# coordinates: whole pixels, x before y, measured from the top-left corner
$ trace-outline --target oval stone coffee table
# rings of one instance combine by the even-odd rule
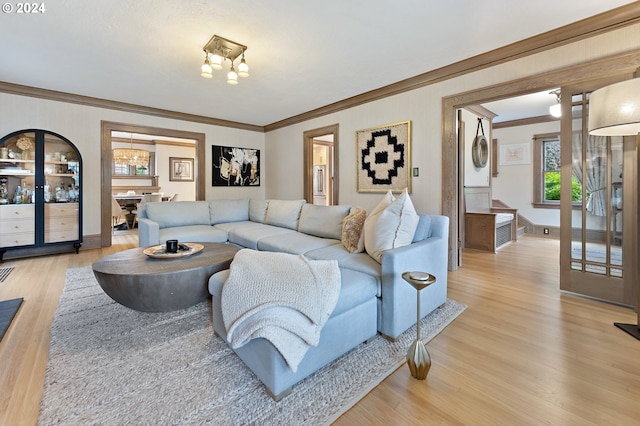
[[[218,243],[200,243],[205,247],[199,252],[192,255],[173,258],[151,258],[143,253],[145,248],[135,248],[115,253],[104,257],[93,263],[92,267],[97,280],[104,292],[117,302],[132,309],[147,312],[165,312],[187,308],[208,299],[209,295],[207,287],[209,278],[216,272],[229,268],[230,264],[239,248],[233,245]]]

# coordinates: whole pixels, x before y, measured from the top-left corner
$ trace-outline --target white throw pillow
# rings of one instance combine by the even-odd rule
[[[378,205],[374,208],[365,221],[364,228],[364,243],[367,253],[377,261],[381,263],[382,253],[387,250],[411,244],[419,221],[419,217],[415,210],[408,193],[407,188],[397,199],[395,198],[390,190]]]

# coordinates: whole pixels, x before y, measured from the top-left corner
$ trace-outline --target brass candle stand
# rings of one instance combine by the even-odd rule
[[[425,346],[420,337],[420,291],[430,285],[436,282],[436,278],[434,275],[422,272],[417,272],[404,272],[401,277],[417,290],[417,328],[416,339],[409,348],[407,355],[407,362],[412,376],[417,379],[423,380],[427,377],[431,364],[430,356]]]

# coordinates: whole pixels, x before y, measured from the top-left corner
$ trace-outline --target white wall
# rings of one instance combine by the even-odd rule
[[[560,209],[542,209],[533,207],[533,135],[560,132],[560,121],[529,125],[513,127],[493,130],[493,138],[498,140],[498,152],[501,145],[522,144],[529,143],[531,163],[522,165],[498,165],[498,176],[492,179],[492,190],[493,198],[501,200],[511,207],[518,209],[519,213],[536,225],[560,226]]]
[[[203,133],[206,135],[206,158],[196,160],[206,162],[206,199],[250,197],[264,198],[266,183],[263,172],[261,186],[253,188],[211,188],[211,144],[247,147],[261,149],[261,164],[265,164],[264,153],[264,133],[175,120],[111,110],[8,94],[0,92],[0,136],[17,130],[35,128],[53,131],[69,139],[80,151],[83,161],[83,236],[100,234],[101,172],[101,120]]]
[[[169,168],[170,157],[185,158],[191,158],[195,159],[195,147],[190,147],[169,145],[157,144],[156,147],[156,175],[159,175],[158,183],[165,196],[170,196],[174,194],[178,194],[178,200],[183,201],[192,201],[196,199],[195,182],[190,182],[170,181],[170,166]]]
[[[488,120],[482,119],[482,129],[478,131],[478,120],[479,116],[464,109],[462,111],[462,119],[465,124],[464,131],[464,156],[465,160],[464,181],[464,186],[489,186],[491,173],[490,168],[490,162],[488,161],[485,167],[481,168],[475,166],[473,162],[472,150],[472,146],[476,137],[476,133],[481,136],[484,128],[484,134],[489,142],[491,139],[490,130],[490,124]],[[489,158],[491,158],[491,144],[489,143],[488,148]]]
[[[640,25],[634,25],[620,30],[577,42],[500,65],[404,93],[269,132],[266,136],[267,180],[267,198],[303,198],[302,171],[303,149],[303,132],[335,123],[339,123],[339,200],[341,204],[347,204],[372,209],[382,197],[378,194],[357,193],[356,185],[355,131],[405,120],[412,120],[412,167],[420,167],[420,176],[413,178],[413,200],[417,210],[424,213],[440,213],[442,197],[442,98],[448,96],[572,65],[622,52],[640,48]],[[552,214],[544,211],[541,215]],[[549,220],[540,216],[541,221]]]

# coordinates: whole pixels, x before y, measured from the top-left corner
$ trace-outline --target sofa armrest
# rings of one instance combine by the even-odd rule
[[[147,247],[159,244],[159,225],[158,223],[147,218],[139,218],[138,223],[138,231],[139,247]]]
[[[420,292],[421,302],[421,318],[446,302],[447,292],[448,257],[448,231],[442,235],[434,236],[413,244],[384,252],[382,258],[382,272],[381,293],[378,326],[379,331],[390,338],[395,339],[403,332],[414,324],[416,320],[416,290],[401,278],[404,271],[420,271],[433,274],[436,278],[436,282]],[[442,224],[447,229],[447,221],[443,219]]]

